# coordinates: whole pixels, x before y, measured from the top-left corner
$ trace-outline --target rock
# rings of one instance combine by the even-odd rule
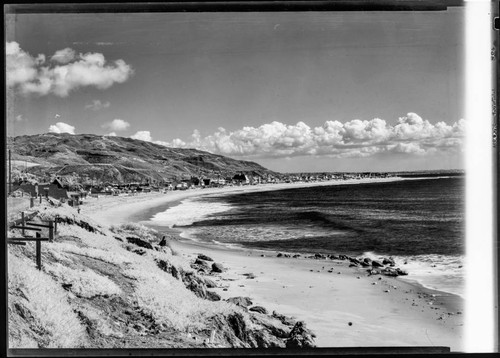
[[[382,274],[386,275],[387,276],[391,276],[395,277],[399,275],[396,270],[388,267],[383,270],[382,269]]]
[[[128,242],[144,248],[153,250],[153,248],[152,244],[144,240],[140,239],[136,237],[128,237],[126,238]]]
[[[215,263],[215,261],[212,265],[212,271],[215,272],[220,273],[224,271],[224,267],[219,263]]]
[[[353,323],[352,322],[348,322],[348,325],[351,326],[352,326]]]
[[[136,249],[131,252],[133,252],[137,254],[142,256],[142,255],[146,254],[146,251],[142,249]]]
[[[307,329],[305,323],[299,320],[292,329],[286,342],[286,348],[311,348],[315,347],[313,335],[311,331]]]
[[[408,275],[408,272],[405,270],[399,269],[401,268],[396,268],[396,273],[397,271],[398,275]]]
[[[247,279],[254,279],[257,277],[252,273],[246,273],[242,275],[246,276]]]
[[[221,300],[221,296],[218,294],[214,292],[206,290],[206,298],[211,301],[219,301]]]
[[[268,313],[266,309],[264,307],[260,306],[254,306],[250,308],[249,307],[249,311],[257,312],[262,314],[266,314]]]
[[[372,263],[372,267],[384,267],[384,265],[378,261],[376,260],[372,260],[371,265]]]
[[[360,263],[362,267],[367,267],[371,266],[371,264],[367,262],[363,261],[360,262]]]
[[[356,263],[351,263],[350,262],[349,267],[358,267],[360,266]]]
[[[297,258],[301,256],[300,254],[296,254],[292,256],[294,257],[292,258]]]
[[[123,242],[123,239],[117,236],[113,236],[115,237],[113,238],[119,241]]]
[[[322,254],[316,253],[314,256],[315,259],[325,259],[326,257],[326,256]]]
[[[163,236],[163,237],[160,242],[159,245],[160,246],[162,247],[167,246],[166,236]]]
[[[337,255],[330,255],[330,259],[335,260],[340,260],[340,257]]]
[[[277,257],[281,257],[284,255],[282,253],[278,253],[277,256]]]
[[[372,260],[369,258],[364,258],[363,261],[364,262],[368,264],[372,264],[371,263]]]
[[[208,262],[201,259],[197,258],[194,263],[194,265],[196,265],[200,267],[205,269],[210,270],[211,267],[209,263]]]
[[[369,275],[376,275],[382,273],[379,270],[375,269],[368,269],[367,271]]]
[[[340,260],[348,260],[348,256],[344,255],[340,255],[338,256]]]
[[[275,311],[272,312],[272,317],[276,318],[277,319],[283,323],[284,325],[291,326],[295,325],[295,320],[290,317],[280,314]]]
[[[292,256],[289,254],[284,254],[285,259],[286,258],[290,258]]]
[[[234,304],[241,307],[247,307],[252,305],[253,303],[249,297],[245,297],[239,296],[237,297],[232,297],[226,300],[226,301]]]
[[[72,287],[72,284],[70,283],[63,283],[62,285],[63,289],[68,290]]]
[[[200,254],[196,257],[199,259],[207,261],[214,261],[213,259],[203,254]]]
[[[350,262],[355,264],[358,265],[360,264],[360,261],[355,258],[350,257],[348,258]]]
[[[216,288],[217,286],[217,284],[213,281],[207,278],[204,278],[204,282],[207,288]]]
[[[395,265],[395,261],[391,257],[389,258],[384,258],[382,263],[385,265],[395,266],[393,265]]]

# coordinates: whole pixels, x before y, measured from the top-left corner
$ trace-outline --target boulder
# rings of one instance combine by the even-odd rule
[[[292,258],[297,258],[301,256],[300,254],[296,254],[292,256],[294,257]]]
[[[284,255],[282,253],[278,253],[277,256],[277,257],[281,257]]]
[[[226,301],[234,304],[241,307],[247,307],[252,305],[253,303],[249,297],[245,297],[239,296],[237,297],[232,297],[226,300]]]
[[[360,263],[360,261],[358,259],[350,257],[348,257],[349,261],[352,263],[359,265]]]
[[[358,267],[360,266],[356,263],[351,263],[350,262],[349,267]]]
[[[162,247],[167,246],[166,236],[163,236],[163,237],[160,242],[159,245],[160,246]]]
[[[363,262],[370,264],[371,264],[372,260],[369,258],[367,257],[363,259]]]
[[[372,267],[384,267],[384,265],[378,261],[376,260],[372,260],[371,265],[372,263]]]
[[[322,254],[316,253],[314,256],[315,259],[325,259],[326,257],[326,256]]]
[[[374,269],[368,269],[367,271],[369,275],[377,275],[381,273],[380,270]]]
[[[383,270],[382,271],[383,274],[387,276],[394,276],[394,277],[399,275],[397,271],[394,269],[388,267]]]
[[[313,334],[310,330],[307,329],[305,323],[299,320],[292,329],[286,342],[286,348],[311,348],[315,347],[314,339]]]
[[[213,261],[213,259],[203,254],[200,254],[196,257],[199,259],[207,261]]]
[[[137,246],[153,250],[153,248],[152,244],[146,241],[136,237],[126,237],[127,241],[132,244],[134,244]]]
[[[330,255],[330,259],[335,260],[340,260],[340,256],[336,255]]]
[[[391,258],[384,258],[382,263],[385,265],[395,266],[393,265],[395,265],[395,261]]]
[[[266,309],[264,307],[260,306],[254,306],[249,308],[249,311],[257,312],[262,314],[266,314],[268,313]]]
[[[363,261],[360,262],[360,263],[362,267],[367,267],[371,266],[371,264],[367,262]]]
[[[206,298],[211,301],[219,301],[221,300],[221,296],[218,294],[214,292],[206,290]]]
[[[215,261],[212,265],[212,271],[215,272],[220,273],[224,271],[224,267],[219,263],[215,263]]]
[[[396,273],[397,271],[398,275],[408,275],[408,272],[405,270],[399,269],[401,268],[396,268]]]
[[[194,265],[196,265],[204,269],[210,270],[211,266],[210,265],[207,261],[202,260],[198,258],[197,258],[194,263]]]

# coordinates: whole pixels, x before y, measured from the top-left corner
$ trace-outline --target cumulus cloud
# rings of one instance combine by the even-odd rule
[[[127,129],[130,125],[129,123],[121,119],[114,119],[114,120],[108,123],[103,124],[102,127],[105,128],[109,129],[113,131],[122,131]]]
[[[131,136],[130,137],[130,138],[150,142],[152,141],[152,139],[150,131],[138,131],[138,132]]]
[[[464,119],[452,124],[438,122],[434,124],[414,113],[410,113],[398,119],[396,125],[390,125],[383,119],[362,120],[356,119],[342,123],[338,121],[327,121],[321,126],[312,128],[302,121],[294,125],[289,125],[276,121],[256,127],[247,127],[231,132],[227,131],[223,128],[218,128],[214,133],[203,137],[196,129],[188,141],[177,138],[169,142],[156,141],[155,143],[173,147],[194,148],[228,156],[249,157],[288,157],[308,155],[323,155],[340,158],[359,157],[368,157],[376,154],[391,153],[398,153],[404,155],[424,155],[441,151],[460,151],[463,143],[465,124]],[[148,131],[148,141],[153,141]]]
[[[6,42],[6,80],[8,88],[16,88],[23,95],[35,94],[40,96],[51,94],[61,97],[66,97],[71,92],[83,87],[95,87],[99,89],[106,89],[117,83],[122,83],[128,80],[133,73],[133,69],[124,60],[119,59],[111,63],[107,62],[103,54],[99,53],[77,53],[69,48],[56,51],[48,62],[44,53],[34,57],[22,49],[17,42]]]
[[[54,133],[64,133],[75,134],[75,127],[65,123],[61,122],[57,122],[55,125],[51,125],[49,128],[49,132]]]
[[[93,100],[92,103],[88,104],[86,104],[84,108],[87,110],[88,109],[95,111],[98,111],[105,108],[109,108],[110,106],[110,102],[108,101],[102,102],[99,100]]]
[[[113,136],[113,137],[118,135],[114,132],[109,132],[111,133],[107,134],[107,136]]]

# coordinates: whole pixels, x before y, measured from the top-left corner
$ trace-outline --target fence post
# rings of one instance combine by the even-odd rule
[[[49,221],[49,242],[53,242],[54,236],[54,226],[53,221]]]
[[[58,216],[56,216],[54,220],[54,234],[57,234],[57,222]]]
[[[30,208],[33,208],[34,204],[34,200],[35,198],[34,197],[30,197]]]
[[[23,210],[21,213],[21,224],[23,228],[22,229],[22,234],[24,237],[25,233],[25,228],[24,230],[25,222],[25,214]]]
[[[41,270],[41,242],[40,240],[36,240],[36,262],[38,270]],[[36,238],[40,238],[41,234],[37,232],[36,234]]]
[[[39,202],[41,205],[42,201],[42,196],[43,195],[39,194]]]

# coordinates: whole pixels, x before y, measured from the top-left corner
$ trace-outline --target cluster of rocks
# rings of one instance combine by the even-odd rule
[[[370,267],[367,272],[371,275],[381,274],[389,276],[397,276],[408,275],[407,271],[395,267],[396,265],[395,260],[391,257],[385,257],[378,260],[374,260],[367,257],[363,258],[357,258],[346,255],[335,255],[315,253],[317,254],[305,256],[304,258],[320,260],[334,260],[349,261],[349,267]],[[296,258],[302,256],[299,254],[293,254],[283,253],[279,252],[276,257],[290,258],[291,257]]]
[[[215,261],[211,258],[203,254],[199,254],[195,260],[191,265],[193,269],[197,270],[198,273],[206,274],[217,273],[221,273],[225,271],[225,269],[223,265],[219,263],[213,262]]]

